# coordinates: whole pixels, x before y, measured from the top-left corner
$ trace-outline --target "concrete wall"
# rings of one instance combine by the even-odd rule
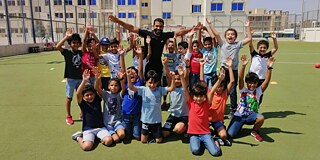
[[[301,32],[301,40],[308,42],[320,42],[320,28],[304,28]]]
[[[44,45],[45,44],[16,44],[14,45],[0,46],[0,57],[4,57],[17,55],[24,54],[28,54],[28,48],[31,47],[39,46],[40,47],[40,51],[43,51]]]

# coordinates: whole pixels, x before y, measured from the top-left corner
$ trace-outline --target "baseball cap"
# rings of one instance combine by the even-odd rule
[[[101,45],[108,45],[110,42],[108,38],[104,37],[102,39],[101,37],[100,44]]]

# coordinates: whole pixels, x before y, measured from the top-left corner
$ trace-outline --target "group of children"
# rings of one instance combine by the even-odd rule
[[[125,49],[120,45],[120,35],[110,41],[104,37],[99,41],[90,26],[85,27],[84,41],[82,42],[79,35],[68,30],[66,36],[58,43],[57,47],[65,59],[65,78],[67,78],[66,91],[67,97],[66,101],[67,117],[65,121],[69,124],[74,124],[70,112],[70,105],[74,90],[76,90],[78,103],[81,109],[81,116],[83,120],[82,132],[77,132],[71,136],[80,146],[85,151],[91,150],[96,137],[100,139],[102,144],[109,146],[115,142],[119,142],[123,139],[134,138],[144,143],[154,139],[156,143],[160,143],[174,132],[190,138],[190,147],[192,154],[197,155],[202,153],[205,147],[213,157],[222,155],[220,145],[231,146],[230,138],[236,137],[244,124],[254,125],[251,134],[257,141],[262,141],[259,130],[263,123],[264,119],[262,114],[257,112],[262,101],[263,93],[268,86],[271,76],[272,67],[275,60],[273,56],[278,48],[275,33],[271,35],[275,48],[268,52],[269,43],[265,40],[259,41],[255,52],[252,42],[252,36],[253,31],[246,21],[247,35],[243,41],[237,41],[237,30],[230,28],[225,31],[225,41],[207,19],[208,28],[199,22],[188,34],[188,42],[182,40],[176,46],[176,36],[172,41],[168,41],[164,50],[162,61],[164,69],[163,75],[159,75],[155,70],[149,70],[144,75],[144,68],[151,54],[150,37],[145,40],[148,46],[147,54],[139,45],[137,35],[130,34],[130,43],[129,48]],[[240,58],[240,69],[238,77],[239,49],[249,43],[251,58],[250,72],[244,77],[246,66],[250,60],[243,54]],[[162,127],[161,101],[168,93],[170,98],[169,116]],[[234,106],[232,112],[233,116],[227,129],[224,124],[224,116],[226,104],[229,95]],[[126,53],[133,48],[133,66],[126,68],[125,59]],[[237,99],[236,87],[238,83],[240,98],[239,103],[233,101]],[[207,32],[210,36],[201,41],[202,32]],[[70,49],[63,49],[62,46],[66,40],[70,46]],[[218,45],[220,49],[220,69],[218,69]],[[214,129],[215,139],[211,135],[210,126]],[[192,39],[196,32],[198,36],[197,40]],[[78,50],[82,43],[82,51]],[[103,109],[100,108],[103,99]]]

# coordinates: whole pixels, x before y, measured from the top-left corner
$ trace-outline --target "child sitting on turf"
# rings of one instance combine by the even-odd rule
[[[128,79],[131,79],[132,72],[127,72],[127,76],[129,89],[135,92],[137,91],[138,95],[142,96],[142,104],[141,117],[142,125],[141,136],[141,140],[142,144],[147,142],[149,137],[149,133],[151,133],[156,140],[157,144],[162,142],[162,137],[161,124],[162,120],[161,109],[161,97],[169,92],[173,91],[175,89],[174,80],[174,73],[170,74],[172,78],[171,86],[169,87],[159,87],[160,78],[162,78],[153,70],[151,70],[147,72],[146,79],[146,87],[144,86],[133,86],[132,82]]]
[[[83,73],[83,79],[77,91],[77,100],[82,112],[83,116],[82,131],[84,132],[76,132],[76,133],[72,135],[72,139],[78,142],[80,146],[84,151],[88,151],[92,149],[94,142],[95,138],[98,137],[103,145],[107,145],[108,146],[112,144],[112,140],[108,131],[104,127],[103,123],[103,119],[101,109],[101,98],[96,94],[96,90],[90,85],[85,85],[89,79],[90,77],[90,71],[86,69]]]
[[[122,118],[122,103],[123,97],[125,90],[125,86],[124,82],[125,72],[118,72],[117,75],[117,79],[112,77],[109,81],[108,86],[108,91],[104,90],[102,90],[101,83],[101,74],[97,70],[94,72],[98,72],[96,78],[95,89],[96,89],[99,96],[101,96],[104,101],[103,112],[104,125],[107,129],[111,136],[114,142],[118,142],[125,137],[125,132],[124,127],[121,122]],[[125,54],[123,50],[118,53],[123,54]],[[122,88],[120,92],[119,91],[120,89],[119,80]]]
[[[242,47],[250,42],[252,38],[251,32],[250,23],[249,21],[246,21],[245,26],[247,30],[247,34],[246,38],[241,41],[236,41],[237,37],[237,31],[233,28],[229,28],[225,31],[225,35],[224,36],[226,40],[226,41],[222,40],[222,39],[217,31],[211,24],[207,18],[206,20],[210,29],[214,35],[221,49],[220,62],[221,66],[227,67],[225,63],[226,62],[228,57],[231,57],[233,61],[232,64],[233,73],[235,78],[235,83],[234,83],[230,92],[230,109],[229,118],[232,118],[233,114],[235,111],[237,107],[237,91],[236,89],[237,85],[239,56],[239,52]],[[226,75],[226,82],[227,84],[230,80],[229,74],[227,70]]]
[[[274,57],[270,57],[267,62],[267,69],[266,78],[262,84],[258,87],[259,78],[257,74],[250,72],[246,75],[245,80],[247,88],[244,85],[244,76],[245,68],[248,62],[247,56],[243,55],[241,57],[242,62],[239,74],[239,86],[240,98],[237,109],[228,127],[228,133],[231,137],[235,137],[240,131],[244,123],[245,124],[254,125],[251,134],[258,141],[264,141],[260,134],[259,130],[263,124],[264,118],[262,114],[258,113],[260,97],[267,88],[271,77],[272,66],[273,66],[275,60]]]
[[[188,122],[188,109],[181,82],[181,78],[178,72],[179,71],[175,71],[174,82],[174,84],[171,84],[171,78],[169,74],[166,75],[167,79],[168,85],[174,85],[177,87],[171,92],[170,93],[170,107],[168,111],[170,112],[169,116],[166,121],[163,127],[163,138],[167,137],[173,132],[180,134],[182,134],[186,131]],[[168,61],[167,57],[164,57],[163,60],[164,68],[166,73],[169,73]],[[182,71],[183,69],[182,65],[178,67],[179,70],[179,67]],[[184,77],[185,73],[184,73],[182,79],[186,78]]]
[[[71,115],[71,103],[73,96],[74,91],[77,89],[80,84],[82,80],[82,72],[81,68],[82,60],[81,61],[82,54],[81,50],[79,50],[80,45],[81,47],[81,39],[78,33],[72,33],[72,29],[67,29],[65,37],[57,44],[57,48],[61,53],[64,57],[65,63],[64,78],[66,78],[66,103],[65,101],[67,114],[65,122],[69,125],[75,124],[74,123],[74,122]],[[67,49],[62,47],[65,42],[66,41],[67,41],[71,48]]]
[[[249,46],[251,57],[251,63],[249,72],[253,72],[257,74],[259,76],[259,80],[258,87],[264,82],[267,68],[267,61],[270,57],[274,57],[274,56],[278,49],[278,45],[275,32],[272,32],[271,35],[272,40],[273,38],[274,47],[271,51],[267,52],[267,51],[269,47],[269,42],[266,40],[262,40],[258,41],[257,46],[258,53],[257,50],[256,52],[253,46],[252,39],[250,42]]]
[[[124,126],[127,138],[130,139],[132,135],[135,139],[140,140],[141,138],[141,122],[140,120],[141,116],[142,98],[138,93],[133,91],[128,88],[128,84],[126,84],[123,103],[122,106],[122,111],[123,117],[122,122]],[[130,72],[130,78],[127,78],[127,81],[131,81],[131,83],[135,86],[144,86],[143,65],[143,52],[140,46],[138,45],[135,49],[135,53],[137,54],[139,62],[138,65],[139,70],[132,66],[128,68],[127,67],[127,72]],[[124,56],[123,53],[120,57],[121,62],[121,68],[125,68],[125,63]]]
[[[211,81],[212,85],[213,86],[211,90],[213,90],[214,94],[212,99],[212,103],[209,109],[209,123],[214,129],[216,136],[220,137],[220,139],[218,139],[220,145],[231,146],[231,141],[227,140],[227,136],[226,129],[224,125],[224,116],[226,104],[231,88],[234,82],[234,80],[232,68],[232,59],[228,58],[226,62],[229,71],[230,81],[226,87],[225,84],[225,80],[223,75],[225,75],[225,69],[221,67],[220,74],[221,75],[214,75]],[[203,62],[199,62],[201,63],[201,74],[200,78],[203,82],[203,66]]]
[[[197,155],[201,155],[206,147],[212,156],[220,156],[222,152],[217,141],[214,141],[210,133],[208,116],[209,110],[214,92],[214,89],[207,93],[207,87],[205,82],[198,82],[193,85],[189,93],[185,79],[183,77],[184,72],[180,66],[178,71],[179,73],[184,92],[189,110],[189,117],[188,130],[187,132],[190,136],[190,147],[192,154]],[[223,76],[225,75],[220,75]]]

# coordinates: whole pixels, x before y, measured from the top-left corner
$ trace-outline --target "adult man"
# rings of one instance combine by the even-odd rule
[[[163,32],[164,25],[164,21],[160,18],[156,18],[154,21],[153,26],[153,30],[148,30],[137,27],[122,21],[114,16],[111,15],[108,17],[112,22],[117,23],[123,27],[131,32],[137,33],[140,36],[144,38],[144,43],[146,44],[146,38],[149,35],[151,38],[151,49],[152,53],[148,64],[146,65],[145,72],[146,73],[150,70],[154,70],[160,75],[162,75],[162,68],[161,56],[163,52],[163,48],[167,40],[167,39],[183,35],[191,31],[191,27],[190,29],[184,29],[174,32],[175,31],[167,32]],[[148,50],[147,45],[145,45],[144,51],[146,51],[143,53],[149,53],[147,52]]]

